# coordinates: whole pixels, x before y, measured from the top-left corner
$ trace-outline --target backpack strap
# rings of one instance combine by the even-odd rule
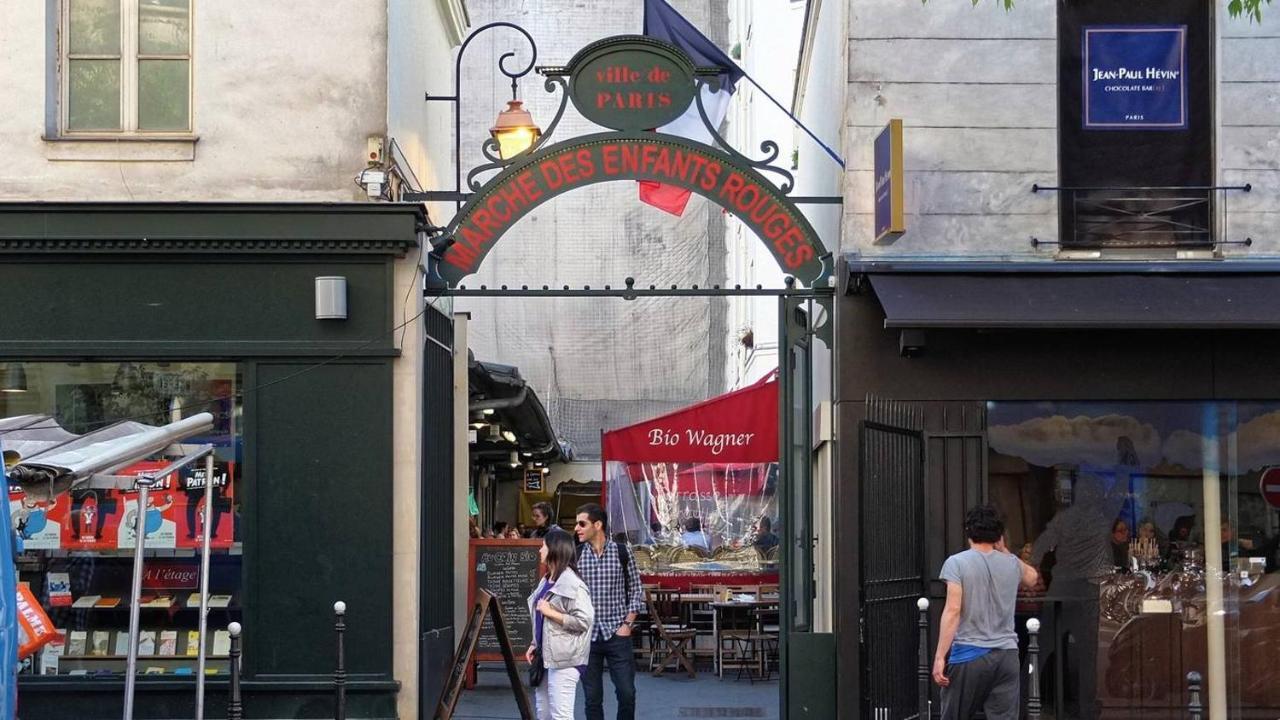
[[[618,554],[624,580],[624,585],[628,604],[632,593],[630,574],[630,567],[632,560],[631,555],[627,546],[614,542],[618,549]]]

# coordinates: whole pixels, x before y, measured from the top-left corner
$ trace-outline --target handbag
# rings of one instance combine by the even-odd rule
[[[535,647],[533,661],[528,671],[528,683],[530,687],[535,688],[540,686],[545,676],[545,669],[541,647]]]

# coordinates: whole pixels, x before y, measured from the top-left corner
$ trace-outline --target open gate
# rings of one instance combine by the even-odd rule
[[[866,404],[866,419],[860,424],[860,507],[861,651],[864,672],[863,717],[872,720],[900,720],[919,716],[916,678],[918,639],[916,602],[926,590],[925,555],[925,508],[924,493],[926,441],[922,408],[910,404],[869,397]]]

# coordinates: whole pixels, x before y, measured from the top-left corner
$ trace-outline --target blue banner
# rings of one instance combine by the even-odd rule
[[[1187,26],[1133,26],[1105,25],[1085,27],[1083,31],[1084,108],[1083,126],[1091,130],[1182,130],[1188,127]]]
[[[15,717],[17,699],[18,639],[17,614],[17,580],[15,566],[15,542],[10,513],[6,502],[0,527],[0,658],[4,659],[0,667],[0,720],[11,720]],[[0,480],[3,480],[6,494],[8,489],[7,476],[0,462]],[[0,439],[0,450],[4,441]]]
[[[877,241],[905,232],[902,123],[901,119],[893,119],[875,139],[873,153],[874,185],[874,232]]]

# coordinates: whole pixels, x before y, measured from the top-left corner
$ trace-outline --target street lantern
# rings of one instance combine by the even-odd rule
[[[534,122],[530,113],[522,107],[522,101],[515,99],[508,102],[508,107],[500,112],[490,132],[498,144],[499,156],[504,160],[510,159],[524,152],[536,143],[541,134],[541,130]]]

